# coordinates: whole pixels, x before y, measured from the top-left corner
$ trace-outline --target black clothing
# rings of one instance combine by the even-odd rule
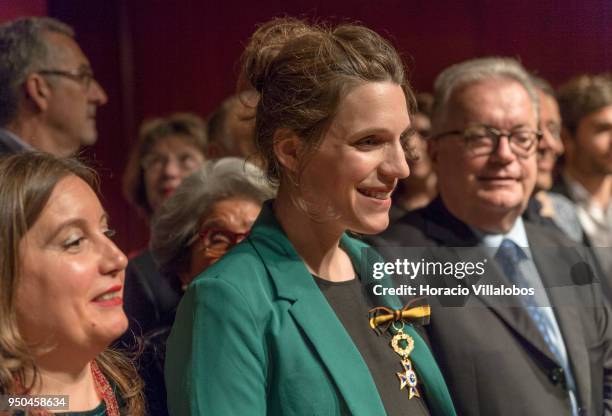
[[[341,282],[331,282],[314,276],[316,283],[355,344],[368,368],[376,385],[386,411],[389,416],[402,415],[430,415],[423,398],[423,389],[419,386],[420,397],[414,397],[409,400],[407,388],[400,390],[400,383],[396,373],[402,371],[401,358],[390,346],[390,334],[379,336],[368,325],[368,310],[373,306],[368,305],[366,295],[363,291],[363,287],[358,279]]]
[[[129,261],[126,271],[124,298],[125,312],[129,319],[130,324],[126,337],[141,336],[148,333],[157,328],[172,325],[177,306],[182,294],[177,284],[173,285],[170,280],[160,274],[149,250],[145,250]]]

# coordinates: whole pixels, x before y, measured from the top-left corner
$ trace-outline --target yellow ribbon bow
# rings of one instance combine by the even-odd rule
[[[369,323],[371,328],[381,334],[388,330],[389,326],[394,322],[411,323],[416,323],[421,325],[425,325],[429,323],[429,318],[432,310],[428,304],[422,305],[412,306],[425,300],[422,298],[412,300],[401,309],[393,309],[382,306],[376,307],[369,310]]]

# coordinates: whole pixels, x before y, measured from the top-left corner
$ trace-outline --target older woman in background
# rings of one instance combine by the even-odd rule
[[[124,276],[127,259],[111,240],[113,232],[108,223],[108,216],[100,204],[95,189],[95,174],[75,160],[56,158],[50,155],[35,153],[23,153],[0,160],[0,222],[3,226],[0,232],[0,393],[12,395],[64,395],[69,398],[64,402],[71,415],[144,415],[139,378],[131,364],[119,354],[108,349],[109,344],[125,331],[128,323],[122,307]],[[37,414],[47,414],[63,403],[58,400],[42,407]]]
[[[126,197],[148,221],[166,199],[173,194],[183,180],[201,166],[205,159],[207,140],[205,123],[197,115],[185,113],[177,113],[164,118],[158,118],[146,121],[142,125],[138,141],[132,151],[124,176],[124,193]],[[131,258],[127,269],[126,304],[126,312],[130,320],[130,329],[137,334],[145,333],[158,326],[168,324],[168,318],[176,306],[180,297],[180,292],[173,290],[160,275],[149,251],[145,250]],[[128,333],[125,342],[130,343]]]
[[[205,162],[203,166],[191,176],[185,179],[174,195],[160,207],[152,222],[150,248],[161,272],[175,290],[182,292],[193,278],[219,259],[233,246],[244,239],[260,211],[264,201],[274,197],[275,193],[265,179],[261,170],[240,158],[224,158],[214,161]],[[165,342],[170,330],[170,325],[151,331],[145,338],[145,352],[140,372],[145,380],[145,391],[150,414],[154,416],[167,414],[163,373]]]

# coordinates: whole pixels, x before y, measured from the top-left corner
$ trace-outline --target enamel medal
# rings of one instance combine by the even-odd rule
[[[418,380],[411,361],[408,357],[414,348],[414,342],[413,338],[403,332],[403,325],[394,336],[391,341],[391,346],[396,353],[401,356],[401,364],[404,371],[396,373],[400,382],[400,391],[407,387],[408,391],[408,398],[411,399],[414,397],[420,397],[417,387]]]

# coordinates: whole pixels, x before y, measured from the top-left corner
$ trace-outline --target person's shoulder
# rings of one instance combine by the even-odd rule
[[[258,252],[249,240],[246,240],[234,247],[220,259],[195,278],[192,284],[198,286],[212,284],[212,280],[225,283],[247,293],[255,286],[261,286],[262,282],[269,280],[268,274],[264,263]]]
[[[425,233],[428,211],[428,207],[424,207],[407,213],[389,225],[387,229],[381,233],[376,235],[367,236],[363,239],[369,244],[377,247],[386,246],[418,246],[429,245],[432,243]]]
[[[546,246],[563,247],[574,247],[580,245],[569,238],[561,231],[553,227],[547,226],[542,224],[525,221],[524,224],[527,235],[530,240],[536,239],[538,243]]]
[[[551,191],[547,191],[546,194],[553,202],[553,203],[557,204],[561,206],[574,207],[576,206],[574,202],[565,195],[562,194],[557,192]]]
[[[278,299],[272,277],[266,269],[266,265],[255,248],[249,241],[245,240],[233,248],[214,264],[210,266],[193,280],[187,289],[179,307],[175,321],[183,319],[185,310],[196,310],[205,311],[222,309],[230,311],[242,310],[248,312],[258,322],[264,322],[268,320]]]

